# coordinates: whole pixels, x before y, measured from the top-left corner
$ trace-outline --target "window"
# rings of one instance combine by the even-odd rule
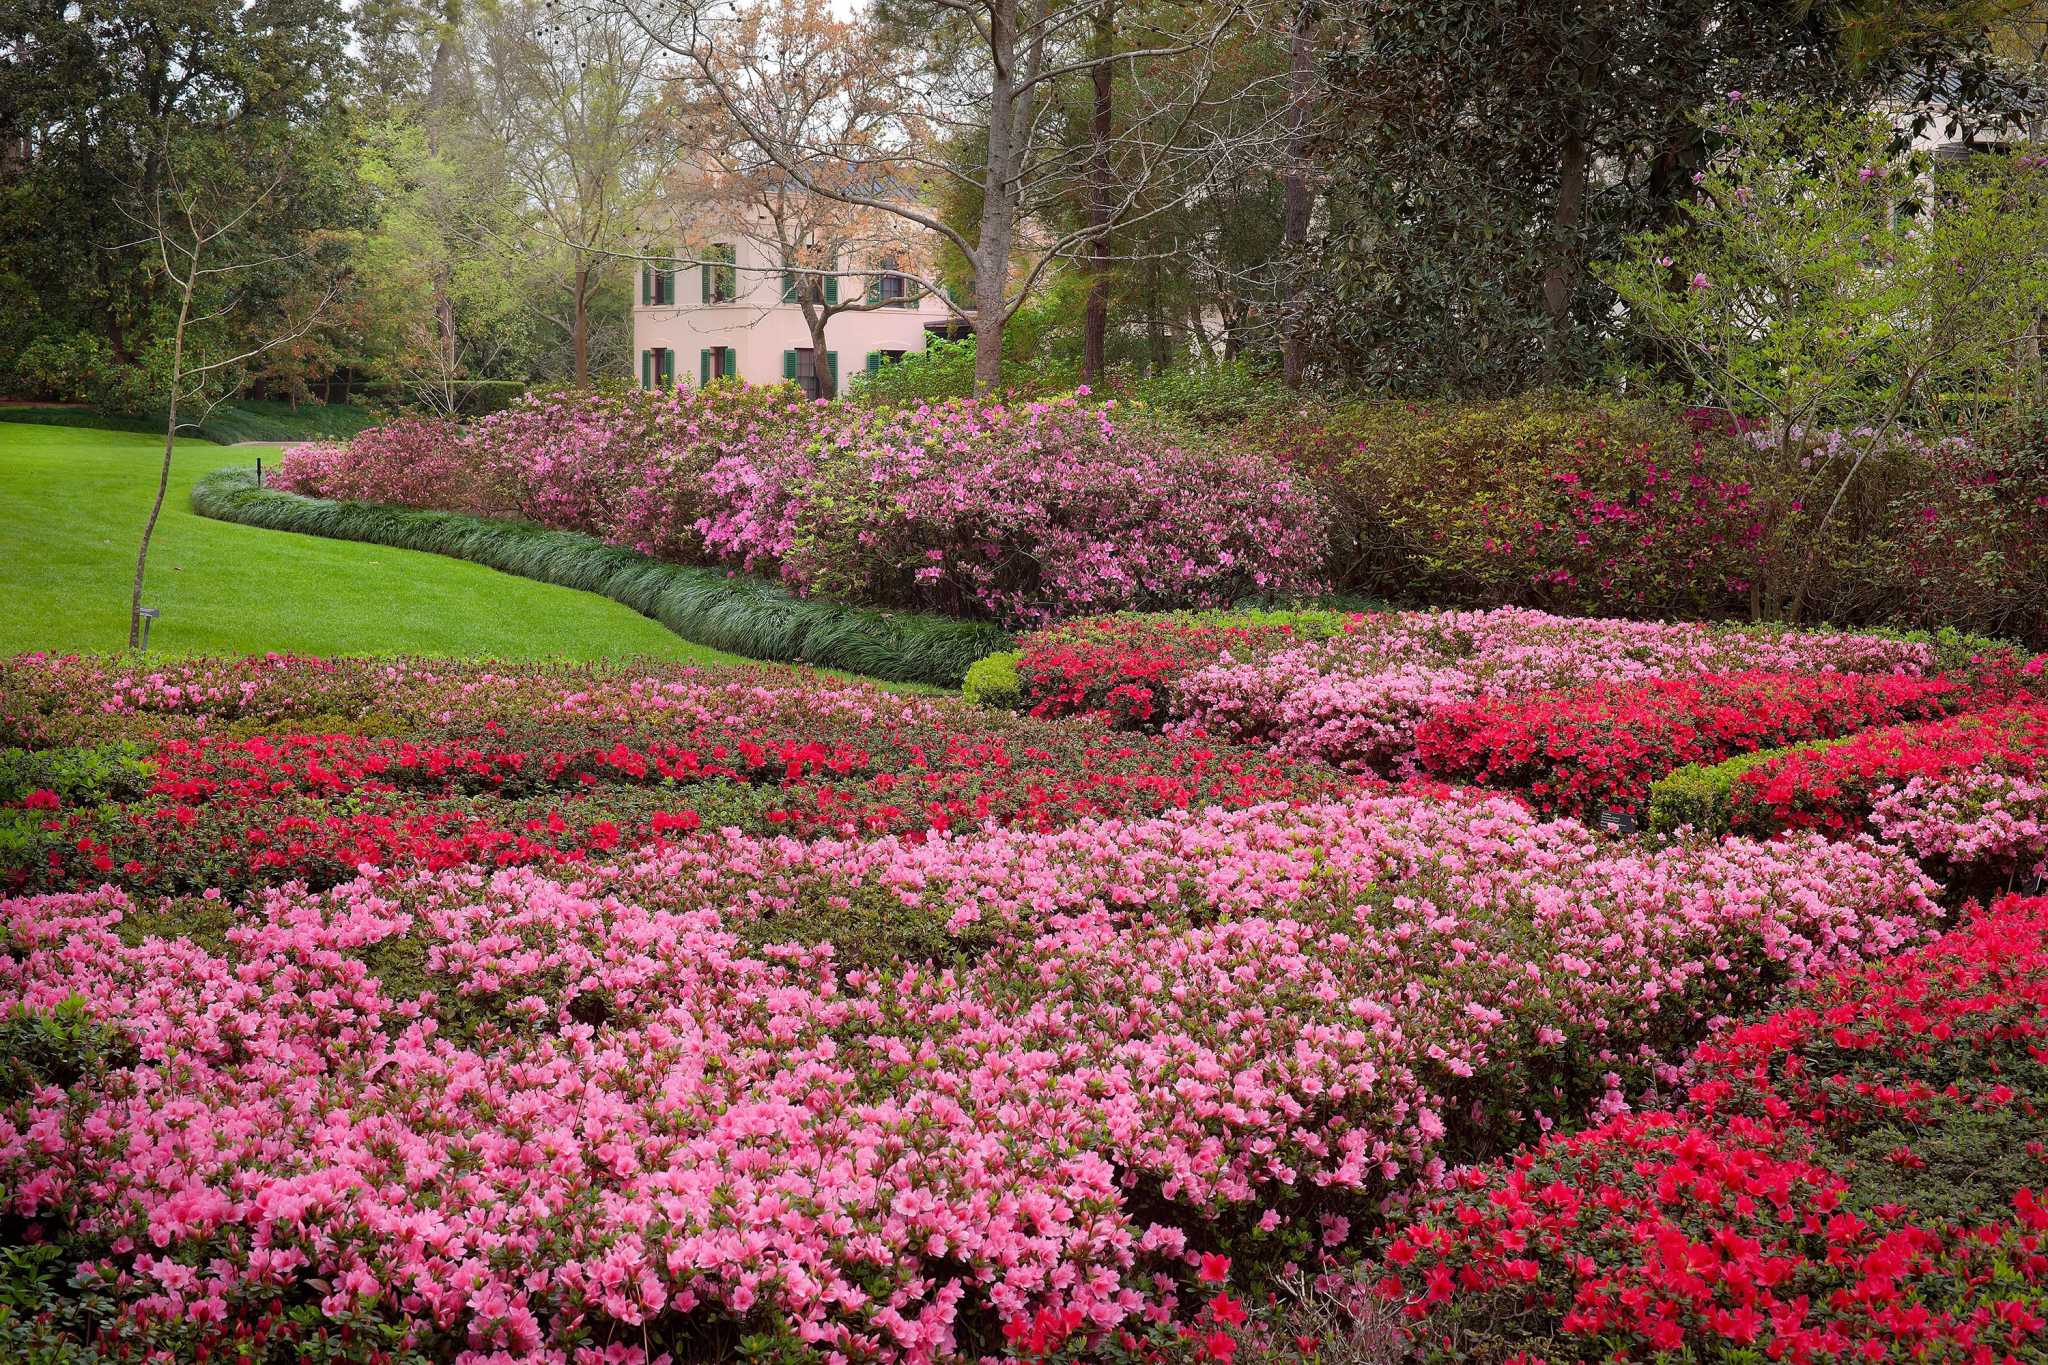
[[[674,386],[675,381],[675,354],[671,349],[658,347],[641,350],[641,388],[652,389]]]
[[[699,386],[704,386],[720,378],[737,378],[736,348],[728,346],[716,346],[700,350]]]
[[[675,270],[673,261],[663,261],[658,263],[644,263],[642,267],[642,304],[654,306],[673,306],[675,302]]]
[[[865,358],[865,368],[867,373],[872,374],[878,373],[883,366],[901,362],[907,352],[900,349],[883,349],[868,352]]]
[[[799,302],[799,291],[812,302],[821,302],[827,305],[835,305],[839,302],[838,279],[836,275],[817,273],[832,270],[836,262],[826,258],[800,272],[786,261],[784,266],[782,301],[788,303]]]
[[[815,350],[805,348],[784,351],[783,378],[796,384],[808,398],[815,400],[822,396]],[[838,390],[839,366],[837,352],[827,351],[825,357],[826,372],[830,375],[835,395]]]
[[[722,304],[737,301],[736,247],[732,244],[714,244],[707,249],[707,258],[700,268],[700,282],[701,302],[705,304]]]
[[[889,255],[878,262],[878,273],[869,279],[868,303],[876,305],[898,307],[915,305],[915,296],[909,279],[900,272],[900,259]]]

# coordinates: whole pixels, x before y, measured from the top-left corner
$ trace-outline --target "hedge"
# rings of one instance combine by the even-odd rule
[[[1009,635],[994,625],[916,613],[860,608],[823,600],[800,598],[780,585],[755,577],[668,563],[578,533],[549,530],[522,522],[313,498],[256,486],[253,470],[231,467],[206,476],[194,486],[190,505],[201,516],[266,528],[449,555],[522,577],[605,596],[649,617],[695,643],[766,661],[802,663],[894,681],[957,688],[974,661],[1009,644]]]

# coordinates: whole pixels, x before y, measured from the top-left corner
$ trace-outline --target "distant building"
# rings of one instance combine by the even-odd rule
[[[930,336],[962,335],[966,328],[943,301],[897,270],[894,257],[834,262],[835,276],[792,272],[773,253],[764,230],[757,227],[713,235],[714,241],[689,253],[693,263],[668,268],[643,264],[633,322],[639,384],[644,388],[705,383],[716,377],[737,377],[751,383],[794,382],[816,397],[821,370],[836,375],[840,389],[860,370],[872,370],[924,348]],[[803,288],[819,289],[827,305],[840,302],[842,290],[860,290],[873,308],[836,314],[827,322],[827,353],[817,356],[796,292]]]

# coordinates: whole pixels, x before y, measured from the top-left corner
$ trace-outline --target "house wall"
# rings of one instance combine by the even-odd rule
[[[703,352],[718,345],[735,348],[738,376],[750,383],[773,384],[784,380],[785,352],[812,347],[799,303],[782,301],[781,262],[744,236],[735,241],[737,288],[734,302],[704,304],[702,266],[682,264],[675,273],[676,303],[640,303],[642,284],[635,281],[633,380],[640,383],[644,353],[660,348],[673,352],[675,380],[690,385],[699,382]],[[826,325],[827,350],[837,355],[840,384],[845,385],[864,368],[869,352],[924,349],[928,323],[942,323],[951,315],[943,302],[927,294],[913,304],[837,314]],[[841,299],[860,298],[867,288],[867,276],[849,273],[838,279]],[[850,271],[873,268],[869,262],[841,261],[840,268]]]

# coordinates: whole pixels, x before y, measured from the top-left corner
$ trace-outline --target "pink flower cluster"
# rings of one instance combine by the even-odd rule
[[[1350,769],[1413,772],[1416,729],[1441,708],[1482,698],[1523,696],[1584,686],[1746,671],[1921,674],[1932,670],[1935,654],[1929,645],[1876,636],[1552,616],[1524,608],[1496,610],[1385,613],[1358,616],[1342,635],[1240,660],[1230,655],[1177,681],[1171,705],[1181,730],[1271,744],[1288,756],[1319,758]]]
[[[463,430],[427,423],[400,423],[359,435],[346,450],[298,448],[286,461],[286,485],[305,492],[477,512],[511,509],[540,524],[587,533],[661,557],[774,572],[800,590],[883,605],[930,608],[1024,622],[1119,608],[1225,605],[1248,595],[1310,592],[1320,583],[1326,515],[1312,484],[1270,455],[1177,441],[1114,410],[1069,399],[1012,404],[964,400],[889,412],[799,401],[789,389],[716,388],[707,393],[534,395]]]
[[[1941,777],[1916,777],[1879,797],[1871,809],[1871,822],[1882,837],[1911,849],[1921,859],[1950,869],[1986,872],[2025,884],[2048,878],[2048,783],[2039,778],[1979,768]]]
[[[1756,1006],[1774,986],[1921,941],[1937,917],[1927,880],[1897,852],[1800,836],[1778,843],[1621,847],[1510,803],[1364,794],[1342,802],[909,841],[810,843],[705,831],[626,864],[550,874],[524,868],[278,891],[228,911],[224,947],[117,931],[183,907],[139,908],[113,891],[1,901],[0,1002],[31,1013],[82,1007],[111,1041],[88,1081],[38,1084],[0,1111],[0,1186],[31,1237],[86,1245],[107,1292],[199,1353],[278,1299],[310,1297],[327,1315],[403,1323],[408,1346],[473,1362],[694,1360],[759,1331],[840,1358],[928,1361],[1000,1350],[1000,1327],[1052,1305],[1090,1331],[1172,1314],[1219,1216],[1229,1214],[1238,1254],[1278,1266],[1344,1243],[1388,1194],[1641,1087],[1713,1017]],[[988,929],[969,961],[851,970],[801,932],[808,913],[868,906],[886,914],[943,913],[951,933]]]

